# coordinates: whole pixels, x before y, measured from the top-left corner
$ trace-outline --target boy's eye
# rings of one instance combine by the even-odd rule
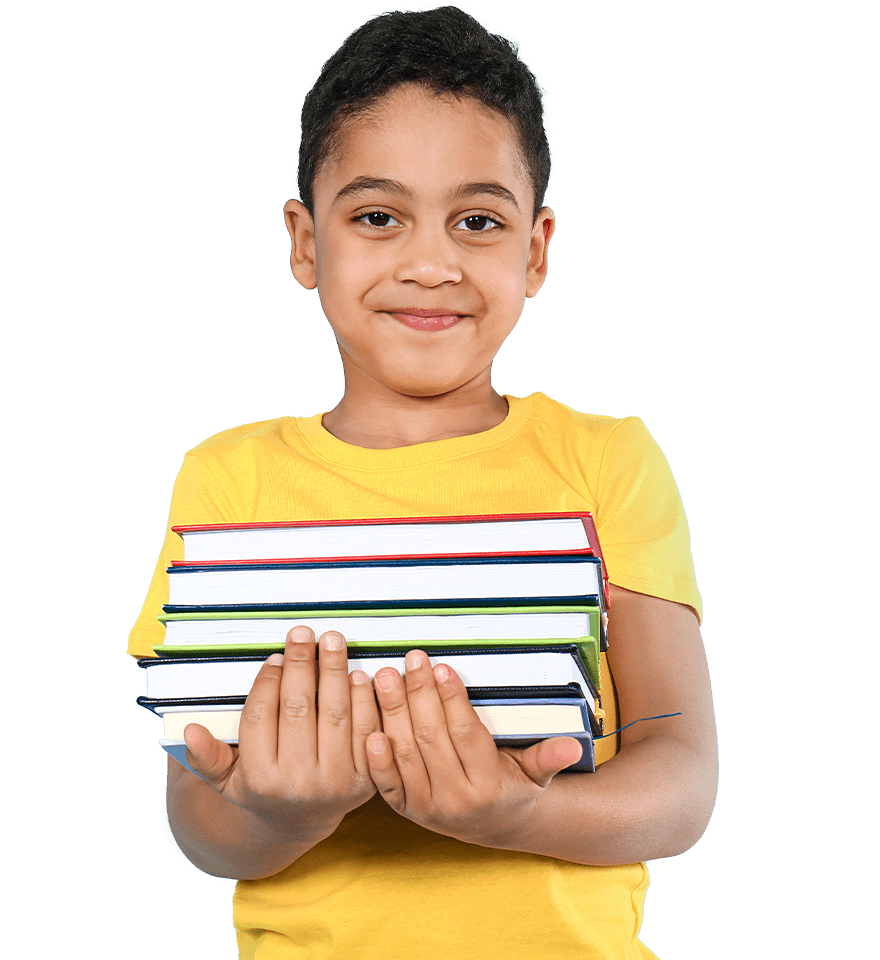
[[[499,228],[503,225],[486,215],[471,215],[459,222],[456,226],[470,232],[487,232]]]
[[[455,228],[466,232],[483,233],[503,228],[503,224],[487,215],[470,215],[455,224]],[[377,228],[383,228],[400,225],[399,221],[390,214],[383,211],[376,210],[361,214],[353,218],[354,222],[359,222]]]
[[[354,218],[356,221],[365,223],[374,227],[385,227],[399,222],[393,217],[387,213],[380,211],[372,211]]]

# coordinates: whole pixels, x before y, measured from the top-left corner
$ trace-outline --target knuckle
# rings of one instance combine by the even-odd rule
[[[371,690],[365,695],[355,688],[351,691],[350,701],[350,705],[352,716],[359,720],[378,718],[378,708],[374,697]]]
[[[420,724],[413,726],[413,735],[417,744],[421,746],[430,746],[437,742],[440,736],[440,728],[434,724]]]
[[[268,659],[263,663],[256,677],[273,682],[277,682],[281,678],[283,667],[283,658],[276,654],[276,660]]]
[[[320,710],[320,718],[333,726],[342,727],[348,723],[349,717],[348,711],[339,706],[331,705]]]
[[[473,736],[476,730],[476,726],[468,720],[459,720],[447,723],[447,730],[450,740],[457,744],[467,741]]]
[[[338,657],[331,654],[330,656],[325,656],[320,665],[320,674],[330,674],[336,676],[348,676],[348,663],[347,658]]]
[[[311,707],[310,698],[303,694],[299,693],[290,693],[283,697],[280,707],[280,714],[283,719],[294,721],[300,720],[309,715],[311,711]]]
[[[383,714],[387,716],[393,717],[404,714],[408,711],[408,706],[405,698],[396,698],[389,701],[383,702],[381,706]]]
[[[362,717],[355,715],[352,719],[352,730],[354,734],[360,737],[365,737],[377,730],[378,725],[375,721],[367,717]]]
[[[405,696],[395,695],[384,697],[380,702],[382,709],[382,713],[386,714],[390,717],[396,717],[402,714],[405,716],[409,713],[409,704]]]
[[[392,746],[393,755],[395,760],[403,763],[407,763],[413,760],[419,753],[417,748],[414,742],[407,739],[393,741]]]
[[[243,714],[250,720],[256,722],[261,722],[271,715],[273,705],[272,701],[268,698],[253,692],[247,697],[243,710]]]

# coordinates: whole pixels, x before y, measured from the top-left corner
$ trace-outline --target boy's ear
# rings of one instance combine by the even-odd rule
[[[290,260],[292,272],[300,284],[307,289],[314,289],[317,285],[317,279],[315,253],[315,230],[313,217],[300,200],[289,200],[284,207],[285,222],[291,238],[291,253]]]
[[[527,270],[526,297],[534,297],[542,286],[546,278],[547,270],[547,256],[549,243],[555,229],[555,215],[550,207],[543,207],[538,213],[531,237]]]

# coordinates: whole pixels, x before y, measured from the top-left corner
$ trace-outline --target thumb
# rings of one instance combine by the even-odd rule
[[[235,752],[230,745],[213,737],[205,727],[199,724],[193,723],[187,725],[184,731],[184,738],[187,749],[186,756],[192,770],[217,790],[222,791],[235,763]]]
[[[543,788],[547,786],[556,774],[578,761],[582,755],[582,747],[578,740],[572,737],[555,737],[540,742],[522,751],[518,751],[515,758],[523,771],[538,785]]]

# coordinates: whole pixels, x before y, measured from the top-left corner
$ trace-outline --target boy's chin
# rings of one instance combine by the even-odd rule
[[[440,400],[465,391],[465,385],[441,383],[428,383],[420,382],[400,384],[396,385],[395,392],[403,398],[410,398],[416,400]]]
[[[473,375],[472,371],[465,373],[457,371],[451,375],[443,376],[435,369],[415,371],[409,376],[396,376],[387,380],[387,385],[400,396],[426,400],[471,396],[483,396],[492,392],[489,370]]]
[[[349,397],[397,399],[402,403],[408,399],[429,401],[449,398],[454,395],[484,395],[492,392],[490,378],[491,364],[484,370],[480,364],[465,365],[460,363],[433,363],[423,357],[399,357],[397,363],[385,364],[359,365],[341,350],[345,371],[346,393]]]

